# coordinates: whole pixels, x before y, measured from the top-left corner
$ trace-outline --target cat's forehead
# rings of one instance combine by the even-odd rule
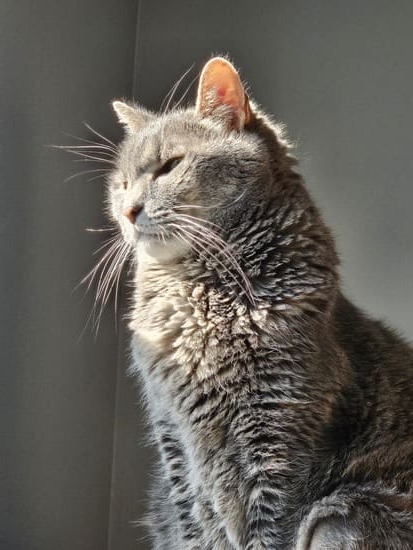
[[[223,137],[223,131],[220,125],[203,120],[190,110],[162,115],[157,117],[139,131],[133,134],[128,135],[123,145],[121,152],[122,157],[134,157],[138,153],[142,163],[151,160],[160,160],[171,155],[182,155],[188,152],[204,152],[215,145],[218,140]]]
[[[174,111],[170,113],[157,116],[138,131],[127,136],[120,150],[118,166],[122,171],[126,172],[166,161],[172,157],[181,156],[192,154],[213,158],[230,155],[231,157],[240,159],[253,156],[261,156],[262,150],[258,136],[241,132],[228,132],[224,125],[218,121],[200,117],[194,110],[189,109],[181,111]]]

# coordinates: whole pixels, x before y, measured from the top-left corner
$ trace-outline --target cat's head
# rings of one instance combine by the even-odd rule
[[[279,154],[281,165],[288,156],[275,128],[271,128],[248,99],[237,71],[226,59],[218,57],[207,62],[201,74],[195,107],[185,109],[174,109],[166,113],[155,114],[137,105],[121,101],[113,101],[113,107],[119,120],[125,127],[125,138],[120,147],[116,167],[110,178],[109,201],[111,216],[118,222],[124,238],[136,253],[138,259],[153,258],[157,261],[169,261],[192,250],[202,251],[213,238],[223,238],[242,222],[246,212],[267,201],[274,186],[274,158]]]

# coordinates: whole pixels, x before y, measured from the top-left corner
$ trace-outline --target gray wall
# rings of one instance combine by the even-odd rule
[[[6,550],[102,549],[107,547],[111,478],[117,360],[117,341],[113,311],[105,318],[96,343],[90,330],[78,341],[91,307],[91,295],[83,300],[84,290],[72,293],[80,278],[92,267],[92,254],[100,239],[85,233],[84,227],[101,225],[102,184],[80,178],[64,184],[62,180],[75,172],[88,169],[88,165],[73,163],[69,155],[48,149],[45,144],[74,142],[64,132],[87,137],[81,121],[85,120],[109,134],[115,126],[108,105],[110,97],[131,94],[137,10],[136,1],[98,0],[59,2],[52,0],[1,0],[0,5],[0,256],[1,260],[0,375],[0,436],[0,548]]]
[[[196,64],[182,86],[183,91],[211,53],[229,53],[241,69],[255,99],[287,125],[290,137],[295,141],[309,187],[337,236],[345,290],[356,302],[412,338],[412,175],[413,79],[411,66],[413,5],[409,2],[330,2],[295,0],[226,1],[86,0],[68,3],[3,0],[0,6],[0,91],[1,295],[1,436],[0,549],[148,549],[143,530],[131,526],[144,508],[152,459],[143,439],[144,430],[133,382],[124,375],[127,337],[122,326],[115,332],[113,307],[108,309],[96,343],[88,330],[78,344],[77,340],[91,307],[91,297],[82,300],[82,293],[70,293],[83,273],[91,266],[91,254],[99,239],[83,233],[83,227],[101,225],[102,184],[79,178],[66,185],[59,183],[74,171],[88,168],[73,164],[63,155],[48,152],[42,144],[66,141],[63,131],[86,137],[80,122],[85,119],[113,137],[117,133],[107,106],[110,97],[133,95],[148,107],[157,108],[176,79],[192,64]]]

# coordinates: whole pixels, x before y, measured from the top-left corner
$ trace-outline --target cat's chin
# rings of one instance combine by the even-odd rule
[[[160,239],[145,235],[141,235],[134,245],[136,252],[137,259],[139,263],[151,263],[155,262],[162,263],[168,263],[184,255],[187,250],[187,246],[175,238],[170,238],[165,241]]]

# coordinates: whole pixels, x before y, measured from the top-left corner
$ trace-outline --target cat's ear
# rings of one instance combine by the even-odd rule
[[[213,117],[223,119],[230,130],[240,130],[251,121],[252,115],[247,95],[245,91],[238,73],[232,64],[224,58],[219,57],[215,57],[208,62],[203,69],[201,75],[197,94],[196,111],[205,117]]]
[[[150,122],[154,115],[145,109],[135,104],[117,100],[113,100],[112,106],[120,123],[124,125],[126,129],[129,133],[134,133],[138,131]]]

